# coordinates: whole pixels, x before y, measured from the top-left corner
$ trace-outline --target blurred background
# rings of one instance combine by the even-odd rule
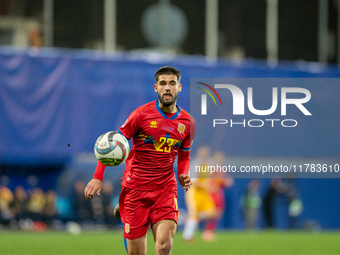
[[[104,189],[101,196],[89,201],[84,199],[83,192],[85,184],[92,178],[96,164],[93,147],[98,136],[108,131],[117,129],[135,108],[157,98],[153,88],[154,80],[153,75],[159,67],[166,65],[174,66],[182,72],[183,89],[177,103],[185,109],[190,110],[189,90],[190,78],[238,78],[253,77],[298,78],[336,78],[340,77],[340,2],[335,0],[300,0],[296,1],[260,0],[189,0],[185,1],[171,0],[150,1],[114,0],[83,1],[49,0],[0,0],[0,229],[59,230],[70,228],[77,232],[83,229],[120,228],[120,222],[112,216],[112,210],[118,202],[121,187],[119,178],[123,176],[124,166],[106,169]],[[314,179],[278,180],[261,179],[257,183],[249,179],[235,179],[232,185],[226,185],[223,190],[225,206],[218,221],[218,229],[262,229],[266,228],[285,229],[305,229],[311,231],[340,229],[340,216],[339,179]],[[185,222],[186,208],[183,191],[179,188],[180,226]],[[331,155],[313,155],[338,159],[338,147],[333,147]],[[326,125],[338,125],[338,118],[333,116]],[[199,143],[192,148],[192,154],[195,158]],[[240,153],[232,156],[253,156]],[[308,133],[300,142],[314,134]],[[216,152],[211,147],[211,156]],[[337,140],[338,134],[332,134]]]

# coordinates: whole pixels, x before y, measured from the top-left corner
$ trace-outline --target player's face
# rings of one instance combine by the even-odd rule
[[[181,91],[182,86],[177,79],[178,78],[174,75],[170,75],[164,74],[165,75],[160,75],[158,79],[157,84],[154,85],[155,90],[158,94],[159,100],[162,105],[167,107],[172,105],[176,103],[177,98],[177,94]]]

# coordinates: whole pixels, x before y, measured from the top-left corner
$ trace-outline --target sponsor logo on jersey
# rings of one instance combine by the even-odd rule
[[[150,123],[150,127],[153,128],[157,128],[157,122],[155,121],[151,121]]]
[[[162,128],[167,131],[170,132],[170,131],[174,131],[174,128],[172,127],[163,126]]]
[[[125,223],[124,229],[127,234],[130,232],[130,225],[127,223]]]
[[[179,122],[178,129],[179,134],[180,133],[184,133],[185,129],[185,125],[180,123]]]

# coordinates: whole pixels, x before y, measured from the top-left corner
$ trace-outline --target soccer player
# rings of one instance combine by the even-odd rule
[[[161,68],[156,72],[154,89],[158,94],[158,100],[151,102],[139,107],[132,112],[124,124],[119,128],[119,132],[128,139],[132,138],[133,146],[128,157],[122,183],[122,189],[119,201],[119,207],[121,219],[124,229],[124,241],[128,254],[146,254],[146,234],[150,224],[154,238],[156,254],[171,254],[174,235],[176,231],[179,212],[177,202],[177,183],[173,168],[176,155],[178,155],[178,180],[180,184],[187,192],[191,185],[191,179],[188,174],[190,161],[190,150],[195,130],[195,121],[188,113],[176,105],[178,92],[183,88],[180,82],[181,72],[172,67],[167,66]],[[105,166],[99,162],[92,180],[85,187],[85,198],[93,198],[95,194],[100,194]]]
[[[208,191],[213,201],[215,206],[216,216],[214,219],[209,219],[206,223],[205,228],[202,234],[202,239],[208,241],[214,240],[214,231],[216,230],[218,222],[222,217],[225,210],[225,199],[224,190],[232,186],[235,181],[225,173],[221,172],[214,172],[209,179],[209,189]],[[216,151],[213,156],[214,162],[215,165],[224,166],[225,164],[225,154],[221,151]]]
[[[189,242],[194,241],[194,234],[200,222],[205,220],[214,219],[217,217],[217,213],[214,202],[212,198],[209,193],[209,191],[212,187],[210,185],[210,181],[209,174],[205,170],[208,166],[212,166],[214,162],[210,155],[210,148],[206,146],[202,146],[197,149],[196,156],[192,161],[192,169],[198,166],[203,172],[198,172],[192,171],[195,175],[192,180],[192,184],[193,183],[191,192],[185,197],[185,200],[188,212],[183,231],[183,239]]]

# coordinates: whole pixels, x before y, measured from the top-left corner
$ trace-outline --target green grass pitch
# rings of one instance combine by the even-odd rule
[[[284,254],[295,255],[293,254],[323,255],[340,254],[340,232],[323,232],[315,234],[307,232],[289,232],[265,231],[255,232],[230,231],[226,232],[217,232],[215,241],[205,243],[197,233],[195,242],[189,243],[182,241],[181,236],[181,232],[178,231],[174,239],[174,244],[172,254],[195,255],[223,255],[231,254],[236,255],[261,255]],[[73,235],[67,232],[44,232],[40,233],[34,232],[4,231],[0,231],[0,254],[3,255],[67,255],[84,255],[105,254],[124,255],[126,254],[122,238],[122,231],[84,232],[79,235]],[[147,254],[155,254],[153,237],[149,231],[148,236],[148,250]]]

